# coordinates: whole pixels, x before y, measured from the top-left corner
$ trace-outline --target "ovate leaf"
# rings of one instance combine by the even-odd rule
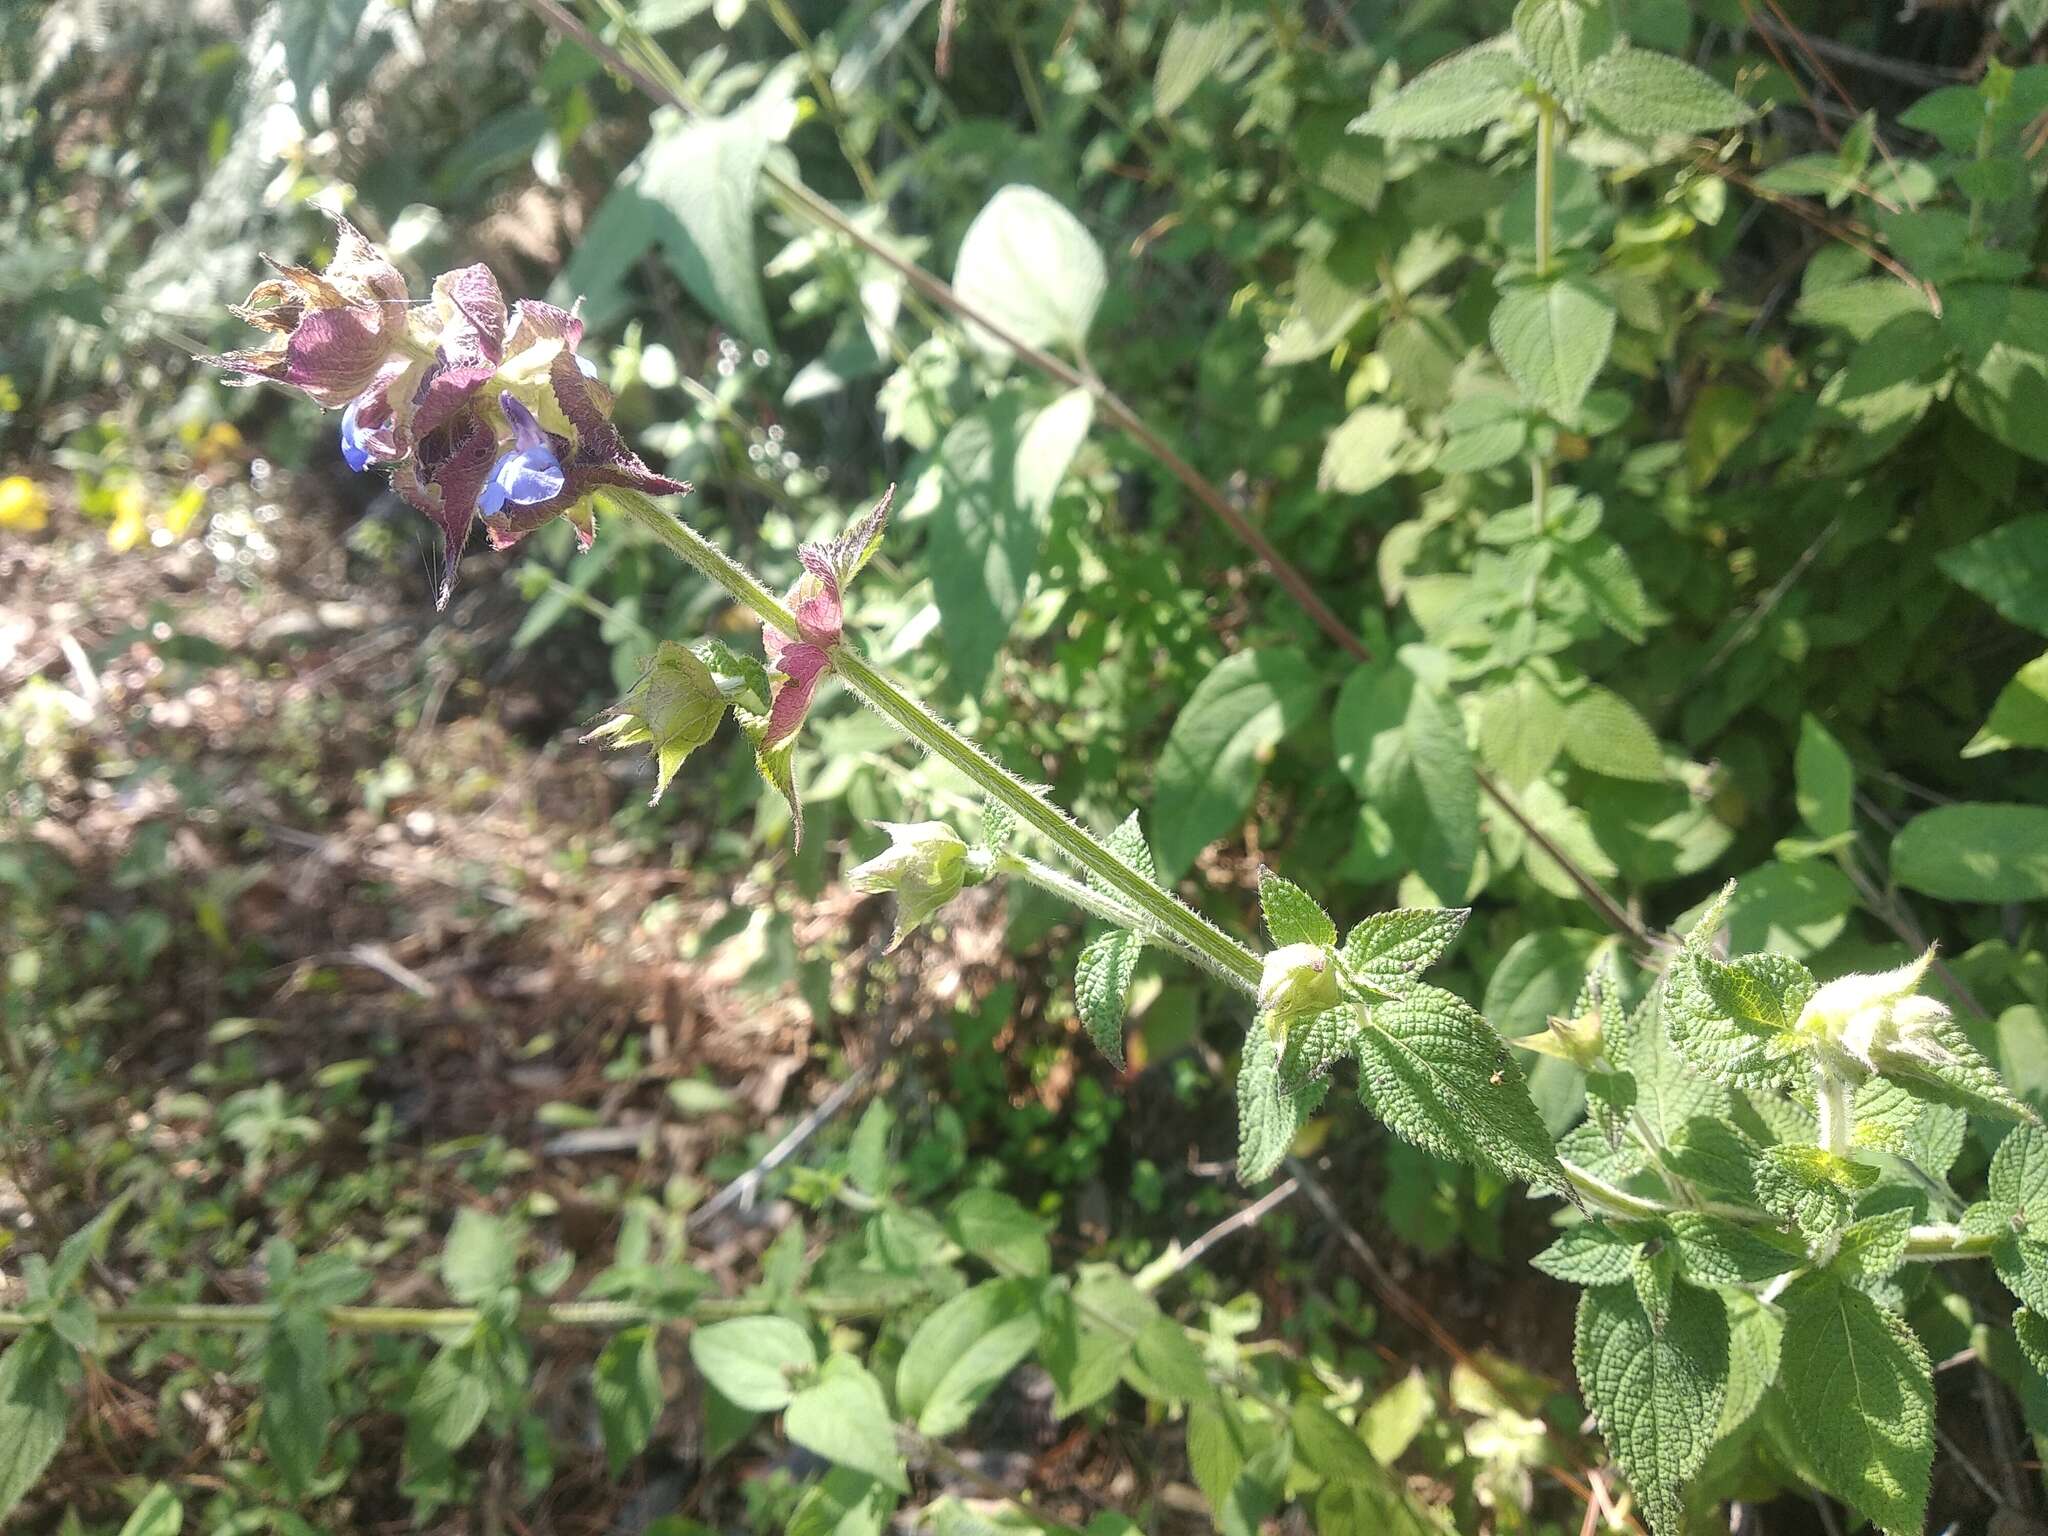
[[[1529,403],[1557,417],[1573,417],[1607,358],[1614,334],[1615,311],[1609,298],[1583,276],[1568,274],[1516,286],[1504,292],[1494,308],[1489,328],[1493,348]]]
[[[18,1336],[0,1357],[0,1520],[4,1520],[41,1476],[63,1441],[69,1410],[67,1389],[80,1375],[76,1352],[48,1328],[35,1328]]]
[[[2048,897],[2048,808],[2018,804],[1969,803],[1939,807],[1915,817],[1903,827],[1891,845],[1891,871],[1900,884],[1946,901],[1995,903],[2033,901]]]
[[[818,1368],[818,1357],[809,1335],[797,1324],[783,1317],[763,1316],[727,1320],[700,1326],[691,1334],[689,1347],[693,1363],[715,1389],[734,1406],[757,1412],[772,1412],[787,1406],[793,1395],[795,1381]]]
[[[1356,925],[1346,937],[1339,956],[1352,979],[1392,997],[1403,992],[1451,946],[1469,916],[1470,908],[1442,908],[1434,909],[1400,909],[1372,915]]]
[[[1583,75],[1582,94],[1589,113],[1597,122],[1630,138],[1650,138],[1673,134],[1696,134],[1736,126],[1755,115],[1751,107],[1708,75],[1676,57],[1624,44],[1603,56]]]
[[[2006,620],[2048,635],[2048,513],[2035,513],[2006,522],[1964,545],[1946,551],[1936,557],[1936,563],[1949,578],[1992,605]]]
[[[1508,38],[1497,38],[1449,56],[1421,73],[1392,96],[1351,122],[1350,131],[1400,138],[1434,139],[1458,136],[1506,118],[1521,99],[1527,71]]]
[[[834,1354],[824,1363],[816,1383],[795,1394],[784,1414],[784,1429],[792,1441],[827,1461],[865,1474],[900,1492],[908,1492],[906,1473],[896,1445],[895,1426],[880,1386],[862,1365],[850,1355]]]
[[[1043,1277],[1051,1266],[1044,1223],[1011,1197],[998,1191],[976,1189],[965,1192],[953,1202],[947,1213],[947,1231],[965,1252],[1003,1271]]]
[[[1568,1229],[1530,1261],[1535,1268],[1557,1279],[1582,1286],[1627,1284],[1641,1236],[1601,1221],[1588,1220]]]
[[[1001,188],[971,223],[961,243],[953,285],[970,310],[990,317],[1021,341],[1034,346],[1058,345],[1079,352],[1106,289],[1106,269],[1098,246],[1077,218],[1052,196],[1032,186],[1012,185]],[[971,333],[986,346],[1005,351],[1006,345],[986,330],[970,326]]]
[[[1611,9],[1605,0],[1521,0],[1513,14],[1513,32],[1523,58],[1543,85],[1569,99],[1577,98],[1585,72],[1622,41]]]
[[[1304,943],[1326,949],[1336,945],[1337,932],[1334,922],[1307,893],[1270,870],[1261,868],[1259,880],[1259,894],[1263,919],[1274,945],[1281,946]]]
[[[2024,665],[2001,690],[1984,725],[1962,751],[1963,757],[1973,757],[2018,747],[2048,749],[2048,653]]]
[[[1163,879],[1177,879],[1208,844],[1238,828],[1249,805],[1267,755],[1310,716],[1319,690],[1316,674],[1303,654],[1294,648],[1265,648],[1240,652],[1224,659],[1199,683],[1174,723],[1158,763],[1156,808],[1153,813],[1154,843]]]
[[[979,1284],[944,1303],[919,1326],[905,1349],[897,1371],[897,1401],[903,1413],[925,1434],[943,1436],[960,1429],[995,1386],[1031,1352],[1039,1337],[1038,1284],[1023,1279],[1000,1279]]]
[[[593,1372],[593,1388],[609,1465],[614,1476],[646,1448],[664,1402],[654,1330],[645,1324],[617,1333],[601,1352]]]
[[[1662,753],[1654,733],[1633,706],[1613,691],[1597,685],[1588,687],[1572,700],[1565,713],[1565,749],[1583,767],[1606,776],[1643,782],[1662,782],[1666,777]]]
[[[1247,26],[1244,18],[1227,14],[1202,20],[1176,15],[1163,45],[1154,80],[1154,106],[1160,117],[1171,116],[1205,80],[1212,78],[1236,54]]]
[[[1634,1289],[1617,1285],[1590,1289],[1582,1295],[1578,1311],[1574,1357],[1582,1391],[1619,1466],[1632,1484],[1654,1536],[1679,1536],[1683,1525],[1684,1487],[1703,1462],[1713,1440],[1729,1375],[1729,1333],[1724,1305],[1717,1294],[1684,1284],[1674,1287],[1663,1327],[1655,1330]]]
[[[1237,1174],[1240,1183],[1254,1184],[1270,1176],[1284,1160],[1309,1113],[1327,1091],[1327,1081],[1312,1082],[1291,1093],[1281,1086],[1279,1057],[1263,1028],[1256,1026],[1248,1033],[1242,1053],[1237,1085],[1239,1128]]]
[[[1928,1356],[1910,1326],[1860,1291],[1824,1273],[1797,1280],[1780,1299],[1786,1317],[1780,1378],[1790,1412],[1785,1417],[1805,1454],[1831,1489],[1892,1536],[1916,1536],[1922,1529],[1928,1499],[1933,1445],[1933,1394]]]
[[[1551,1141],[1511,1052],[1484,1019],[1460,998],[1436,988],[1418,985],[1398,998],[1372,1007],[1358,1043],[1361,1094],[1370,1108],[1395,1131],[1438,1157],[1498,1168],[1512,1178],[1564,1192],[1570,1191]]]
[[[1800,737],[1795,757],[1795,777],[1797,804],[1801,818],[1817,837],[1829,838],[1851,830],[1855,771],[1846,751],[1817,719],[1809,714],[1802,717]]]
[[[1406,414],[1397,407],[1369,404],[1358,407],[1332,433],[1326,443],[1318,472],[1318,488],[1343,494],[1359,495],[1378,487],[1404,468],[1403,444],[1408,431]]]
[[[1045,527],[1038,508],[1020,497],[1017,477],[1022,441],[1017,398],[1006,395],[953,424],[921,476],[914,502],[931,504],[929,561],[933,591],[941,616],[943,648],[953,677],[969,692],[978,694],[1021,606],[1037,563]]]

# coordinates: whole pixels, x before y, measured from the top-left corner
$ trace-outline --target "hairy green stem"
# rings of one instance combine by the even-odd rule
[[[1220,976],[1255,991],[1262,971],[1258,955],[1124,862],[1082,826],[908,694],[844,640],[829,650],[831,669],[854,694],[929,753],[959,770],[988,796],[1056,847],[1069,861],[1097,879],[1146,920],[1146,926]],[[692,527],[635,490],[607,490],[603,497],[766,622],[791,637],[798,633],[791,612],[752,575]]]
[[[95,1319],[102,1329],[190,1327],[218,1331],[266,1328],[282,1315],[283,1308],[266,1304],[163,1304],[95,1308]],[[332,1331],[373,1334],[435,1333],[473,1327],[483,1315],[477,1308],[339,1306],[322,1309],[324,1320]],[[560,1326],[586,1328],[622,1328],[653,1320],[655,1315],[633,1304],[600,1301],[536,1305],[520,1309],[519,1322],[531,1326]],[[18,1311],[0,1311],[0,1332],[18,1332],[33,1326],[37,1319]]]
[[[1141,911],[1087,883],[1030,857],[1004,852],[990,863],[991,874],[1024,880],[1102,920],[1170,948],[1248,995],[1257,995],[1257,977],[1237,967],[1224,968],[1212,954],[1191,948],[1179,933],[1160,924],[1149,913]]]
[[[1818,1122],[1818,1143],[1821,1149],[1836,1157],[1846,1157],[1850,1149],[1853,1124],[1853,1086],[1836,1074],[1820,1067],[1815,1067],[1815,1087]]]
[[[1554,163],[1556,147],[1557,104],[1546,94],[1540,99],[1536,141],[1534,231],[1536,274],[1540,279],[1550,277],[1553,258]]]

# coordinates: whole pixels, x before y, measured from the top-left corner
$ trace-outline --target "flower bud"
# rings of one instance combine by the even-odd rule
[[[615,748],[650,745],[657,764],[657,785],[650,803],[656,803],[689,753],[707,742],[716,731],[727,702],[707,664],[691,651],[674,641],[663,641],[634,688],[611,709],[611,717],[582,738]]]
[[[1278,948],[1265,956],[1258,1000],[1271,1028],[1277,1032],[1293,1019],[1316,1014],[1336,1006],[1341,999],[1331,951],[1310,943],[1297,943]]]
[[[1509,1043],[1530,1051],[1568,1061],[1583,1071],[1591,1071],[1605,1050],[1601,1011],[1596,1007],[1574,1020],[1551,1015],[1546,1030],[1514,1038]]]
[[[893,841],[886,851],[849,871],[847,878],[855,889],[865,893],[894,892],[897,898],[895,931],[889,948],[893,951],[909,933],[923,924],[961,890],[967,871],[968,845],[947,825],[936,822],[905,824],[879,822]]]
[[[1935,953],[1932,948],[1916,960],[1886,973],[1845,976],[1819,987],[1803,1008],[1795,1029],[1835,1065],[1857,1080],[1868,1074],[1918,1067],[1940,1068],[1954,1063],[1954,1053],[1941,1037],[1952,1016],[1940,1000],[1916,994]]]

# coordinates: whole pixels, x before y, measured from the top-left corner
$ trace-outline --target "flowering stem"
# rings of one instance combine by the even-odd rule
[[[844,640],[828,650],[831,669],[854,694],[928,752],[963,773],[989,797],[1055,846],[1073,865],[1094,876],[1144,921],[1142,926],[1209,969],[1252,992],[1258,987],[1262,967],[1258,955],[1124,862],[1082,826],[909,695]],[[767,623],[793,638],[797,632],[792,614],[757,579],[688,524],[659,508],[646,494],[631,490],[606,490],[604,497]],[[1127,923],[1131,914],[1121,912],[1110,920]]]

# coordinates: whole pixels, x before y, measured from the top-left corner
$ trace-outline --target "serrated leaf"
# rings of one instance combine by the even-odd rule
[[[952,284],[969,311],[992,318],[1019,339],[1033,346],[1059,345],[1080,352],[1107,286],[1106,268],[1097,243],[1071,211],[1044,191],[1015,183],[1000,189],[976,216],[962,239]],[[1007,352],[1007,346],[986,330],[970,325],[970,333],[986,347]]]
[[[1574,1355],[1581,1388],[1616,1461],[1634,1489],[1654,1536],[1677,1536],[1682,1529],[1685,1485],[1704,1462],[1719,1419],[1729,1373],[1729,1333],[1725,1309],[1717,1294],[1689,1286],[1675,1287],[1665,1327],[1656,1331],[1631,1287],[1613,1286],[1585,1291],[1579,1304]]]
[[[1316,1082],[1293,1094],[1285,1091],[1280,1082],[1278,1057],[1263,1029],[1256,1027],[1248,1034],[1242,1051],[1237,1086],[1239,1126],[1236,1176],[1242,1184],[1254,1184],[1270,1176],[1285,1159],[1304,1121],[1326,1091],[1326,1082]]]
[[[1998,1072],[1977,1049],[1960,1019],[1945,1015],[1918,1026],[1909,1040],[1894,1047],[1873,1052],[1882,1074],[1918,1098],[1991,1118],[2030,1123],[2036,1119],[2033,1110],[2011,1093]]]
[[[1568,1229],[1530,1261],[1535,1268],[1562,1281],[1588,1287],[1628,1283],[1635,1253],[1641,1242],[1640,1236],[1600,1221],[1588,1220]]]
[[[1649,628],[1666,617],[1648,595],[1629,555],[1616,540],[1597,533],[1560,548],[1553,557],[1558,569],[1575,580],[1595,616],[1610,629],[1635,644],[1643,643]]]
[[[1500,1169],[1509,1177],[1566,1193],[1570,1191],[1551,1139],[1532,1101],[1518,1066],[1503,1041],[1468,1003],[1436,988],[1421,985],[1372,1009],[1358,1043],[1361,1095],[1370,1108],[1399,1134],[1437,1156]]]
[[[1202,679],[1176,718],[1158,762],[1152,832],[1161,874],[1168,882],[1179,878],[1209,843],[1237,829],[1249,807],[1267,756],[1309,717],[1321,689],[1318,676],[1301,651],[1290,647],[1241,651],[1224,659]]]
[[[1459,136],[1504,119],[1521,100],[1527,72],[1508,38],[1495,38],[1452,55],[1424,71],[1389,98],[1351,122],[1349,131],[1398,138],[1436,139]]]
[[[1811,972],[1799,961],[1777,954],[1761,953],[1741,957],[1726,966],[1703,957],[1694,963],[1707,997],[1735,1023],[1755,1033],[1768,1034],[1792,1030],[1817,988]]]
[[[483,1373],[485,1367],[474,1344],[445,1345],[421,1372],[407,1404],[409,1456],[429,1464],[446,1461],[480,1429],[491,1402],[490,1387]]]
[[[1913,1220],[1912,1209],[1900,1207],[1862,1218],[1845,1227],[1839,1235],[1833,1269],[1851,1282],[1867,1286],[1885,1279],[1895,1272],[1903,1262]]]
[[[1401,813],[1396,834],[1413,858],[1418,872],[1439,897],[1454,900],[1466,894],[1479,850],[1479,788],[1462,713],[1450,694],[1417,678],[1409,697],[1401,731],[1410,769],[1402,789],[1396,792],[1394,809]]]
[[[1117,859],[1153,883],[1159,883],[1151,850],[1143,832],[1140,814],[1133,810],[1104,840],[1104,844]],[[1108,892],[1109,888],[1091,873],[1087,878],[1094,888]]]
[[[1358,1036],[1362,1028],[1361,1009],[1352,1003],[1297,1020],[1287,1026],[1281,1056],[1279,1076],[1282,1092],[1295,1093],[1304,1090],[1310,1082],[1326,1074],[1337,1062],[1355,1053]]]
[[[1263,867],[1259,877],[1259,895],[1263,920],[1275,946],[1303,943],[1326,949],[1336,946],[1337,931],[1333,921],[1314,900],[1298,887]]]
[[[1671,1043],[1694,1070],[1736,1086],[1763,1087],[1788,1083],[1796,1078],[1805,1047],[1746,1019],[1737,1019],[1725,993],[1719,1001],[1708,981],[1732,969],[1689,949],[1670,963],[1659,991],[1659,1012]]]
[[[766,1316],[725,1320],[700,1326],[692,1332],[689,1344],[691,1359],[708,1382],[728,1401],[744,1410],[769,1413],[787,1407],[794,1393],[794,1381],[818,1368],[818,1357],[810,1336],[796,1323],[782,1317]]]
[[[1854,768],[1845,750],[1813,715],[1802,716],[1800,736],[1795,756],[1796,805],[1803,821],[1819,838],[1833,837],[1851,830],[1853,819]]]
[[[1754,109],[1705,73],[1673,56],[1625,44],[1604,55],[1583,74],[1580,91],[1589,115],[1598,123],[1630,138],[1650,138],[1675,134],[1697,134],[1740,125],[1754,116]]]
[[[1575,415],[1608,356],[1614,334],[1615,314],[1611,300],[1588,280],[1574,273],[1508,288],[1496,303],[1488,327],[1493,348],[1529,403],[1559,418]]]
[[[1780,1299],[1785,1318],[1780,1379],[1790,1412],[1785,1416],[1799,1445],[1829,1487],[1891,1536],[1918,1536],[1925,1517],[1933,1449],[1933,1393],[1927,1352],[1904,1320],[1878,1306],[1868,1295],[1825,1274],[1814,1274],[1795,1282]]]
[[[899,1492],[908,1492],[907,1477],[896,1444],[894,1422],[879,1384],[855,1358],[835,1353],[823,1364],[816,1383],[801,1390],[790,1400],[784,1414],[784,1429],[792,1441],[827,1461],[865,1474]]]
[[[439,1265],[445,1286],[458,1301],[481,1305],[517,1282],[518,1237],[516,1229],[506,1221],[473,1207],[458,1211],[443,1248]]]
[[[1642,782],[1662,782],[1666,777],[1662,751],[1653,732],[1632,705],[1609,689],[1594,684],[1578,694],[1565,709],[1565,749],[1580,766],[1606,776]]]
[[[654,1331],[647,1325],[622,1330],[608,1342],[594,1366],[592,1386],[599,1412],[600,1426],[612,1475],[616,1477],[626,1464],[646,1449],[664,1402]]]
[[[1721,1217],[1695,1212],[1679,1212],[1666,1217],[1683,1271],[1691,1280],[1704,1285],[1736,1285],[1761,1283],[1803,1265],[1806,1254],[1771,1241],[1765,1234]]]
[[[1762,1207],[1791,1221],[1811,1239],[1822,1239],[1847,1225],[1857,1197],[1877,1182],[1877,1170],[1811,1146],[1780,1144],[1765,1148],[1755,1163],[1755,1195]]]
[[[1077,963],[1075,983],[1076,1009],[1091,1040],[1115,1066],[1121,1069],[1125,1062],[1123,1036],[1129,988],[1142,943],[1135,935],[1120,930],[1099,935],[1084,947]]]
[[[2012,1327],[2020,1349],[2037,1372],[2048,1377],[2048,1322],[2030,1308],[2022,1308],[2015,1311],[2012,1318]]]
[[[897,1369],[896,1396],[901,1411],[925,1434],[942,1437],[964,1427],[978,1405],[1033,1349],[1041,1332],[1037,1309],[1038,1283],[1023,1279],[996,1279],[978,1284],[945,1302],[924,1320],[909,1340]]]
[[[1654,1334],[1661,1336],[1668,1322],[1677,1280],[1677,1261],[1675,1251],[1660,1242],[1650,1242],[1639,1246],[1631,1256],[1629,1280]]]
[[[1511,789],[1521,789],[1547,771],[1565,745],[1567,731],[1565,710],[1550,690],[1534,677],[1523,675],[1507,686],[1487,695],[1478,715],[1477,746],[1480,759]]]
[[[1373,914],[1356,925],[1345,938],[1339,957],[1350,978],[1391,997],[1400,995],[1450,948],[1470,915],[1470,908],[1404,908]]]
[[[1513,14],[1513,30],[1523,58],[1544,86],[1570,100],[1576,99],[1585,71],[1622,41],[1610,7],[1601,0],[1521,0]]]

